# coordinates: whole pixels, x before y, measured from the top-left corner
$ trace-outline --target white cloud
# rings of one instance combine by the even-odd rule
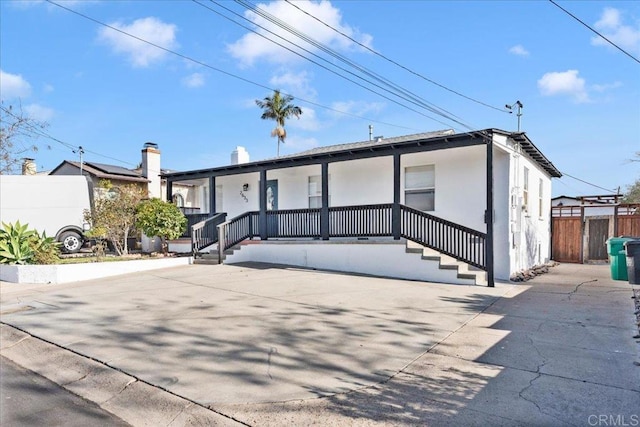
[[[43,92],[46,93],[50,93],[54,91],[54,87],[50,84],[44,84],[43,87]]]
[[[589,97],[585,85],[585,79],[578,77],[579,71],[577,70],[568,70],[564,72],[550,72],[543,75],[541,79],[539,79],[537,83],[542,95],[546,96],[565,95],[571,96],[576,102],[580,103],[589,102]]]
[[[187,87],[191,88],[195,88],[203,86],[205,83],[204,75],[201,73],[194,73],[182,79],[182,84]]]
[[[274,16],[319,42],[335,49],[344,50],[357,47],[354,43],[286,2],[274,1],[268,4],[260,4],[256,6],[262,10]],[[252,65],[256,60],[264,59],[270,62],[279,64],[292,62],[299,57],[255,33],[248,33],[227,47],[232,56],[240,61],[242,65]],[[343,22],[340,10],[331,5],[329,1],[312,1],[307,0],[296,2],[296,6],[322,21],[344,33],[363,44],[370,47],[372,39],[370,35],[361,33]],[[257,32],[284,45],[289,45],[283,40],[291,40],[311,51],[316,51],[314,47],[294,36],[290,33],[251,11],[246,11],[245,16],[255,24]],[[276,37],[262,28],[256,27],[260,25],[283,38]]]
[[[51,120],[54,116],[54,110],[50,108],[34,103],[24,107],[24,110],[30,118],[42,122],[47,122]]]
[[[283,92],[309,100],[314,100],[317,96],[317,92],[314,88],[310,86],[309,81],[308,73],[304,71],[299,73],[287,72],[281,75],[273,76],[270,80],[270,85],[273,87],[282,89]]]
[[[604,92],[621,87],[622,87],[622,83],[618,81],[617,81],[613,83],[597,84],[592,85],[591,88],[592,89],[597,92]]]
[[[161,61],[167,55],[166,51],[114,30],[106,27],[99,30],[99,39],[104,42],[112,48],[114,52],[128,56],[131,62],[134,67],[147,67],[153,63]],[[119,22],[110,23],[110,25],[118,29],[147,41],[168,49],[174,49],[178,47],[176,39],[177,25],[165,23],[154,17],[148,17],[135,20],[130,24]]]
[[[45,0],[14,0],[9,3],[10,4],[17,8],[24,9],[43,4],[45,4]],[[99,0],[64,0],[63,5],[68,7],[84,5],[94,3],[99,3]],[[46,5],[50,8],[56,8],[56,6],[47,2]]]
[[[509,49],[509,53],[520,56],[529,56],[530,53],[521,45],[519,44],[514,46]]]
[[[31,93],[31,85],[20,75],[13,74],[0,70],[0,93],[3,100],[9,100],[19,98],[27,98]]]
[[[285,144],[281,145],[281,151],[292,152],[302,151],[311,149],[316,147],[319,145],[317,140],[314,138],[299,138],[294,135],[286,137]]]
[[[640,52],[640,20],[635,27],[629,25],[625,25],[622,21],[622,15],[620,11],[614,8],[605,8],[600,18],[594,25],[597,30],[604,36],[612,42],[624,49],[636,52]],[[601,37],[595,36],[590,39],[593,46],[608,46],[612,48],[614,47]]]
[[[346,118],[345,112],[348,115],[362,116],[370,113],[379,113],[384,107],[384,103],[380,102],[371,102],[371,103],[360,101],[338,101],[331,104],[332,109],[337,110],[331,113],[337,118]]]
[[[320,125],[317,119],[315,110],[305,107],[301,107],[302,115],[297,119],[293,117],[287,120],[286,125],[288,127],[305,130],[306,131],[314,131],[319,129]]]

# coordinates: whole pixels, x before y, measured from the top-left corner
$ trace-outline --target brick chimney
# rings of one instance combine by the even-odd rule
[[[22,175],[36,175],[37,173],[37,167],[34,159],[30,158],[23,158],[22,169]]]
[[[142,152],[142,175],[149,180],[148,188],[149,196],[162,199],[161,182],[161,161],[160,150],[158,149],[158,145],[152,142],[146,142],[143,147]]]

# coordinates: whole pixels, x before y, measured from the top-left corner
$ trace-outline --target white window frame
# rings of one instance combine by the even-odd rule
[[[529,198],[529,169],[526,167],[524,167],[523,174],[523,209],[528,212]]]
[[[538,197],[539,205],[539,209],[538,214],[539,212],[539,218],[542,219],[543,217],[543,203],[544,187],[544,183],[542,178],[540,178],[539,181],[539,192]]]
[[[322,175],[309,175],[307,181],[307,188],[308,206],[310,209],[315,208],[322,208]],[[331,206],[331,189],[330,191],[331,183],[331,175],[328,175],[329,190],[328,194],[329,206]],[[317,180],[316,185],[316,190],[313,195],[311,191],[312,187],[312,180]],[[319,200],[318,206],[313,207],[312,205],[312,200]]]
[[[421,194],[430,195],[432,204],[432,209],[425,210],[425,212],[431,212],[435,211],[435,201],[436,179],[435,175],[436,173],[434,164],[423,165],[404,167],[404,200],[406,205],[408,205],[407,200],[407,194]],[[430,172],[433,176],[433,181],[432,185],[427,184],[425,185],[412,186],[408,185],[407,174],[413,172],[417,172],[419,169],[424,169],[426,174]]]

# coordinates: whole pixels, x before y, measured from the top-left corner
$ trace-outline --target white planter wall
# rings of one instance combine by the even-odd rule
[[[96,263],[51,265],[0,265],[0,280],[13,283],[50,284],[66,283],[115,276],[125,274],[171,267],[187,265],[191,263],[191,257],[180,257],[178,258],[165,258],[154,260],[137,260]]]

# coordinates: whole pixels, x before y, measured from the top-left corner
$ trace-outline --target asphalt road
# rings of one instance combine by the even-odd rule
[[[8,427],[13,426],[95,426],[130,426],[119,418],[103,410],[93,403],[79,397],[43,377],[23,368],[0,356],[0,425]]]

